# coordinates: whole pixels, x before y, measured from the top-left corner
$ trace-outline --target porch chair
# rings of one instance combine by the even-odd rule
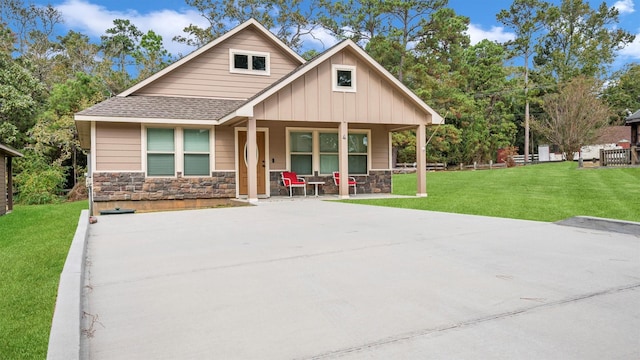
[[[284,186],[289,189],[289,196],[292,197],[292,189],[295,187],[299,187],[303,188],[305,197],[307,196],[306,191],[306,182],[304,178],[299,178],[295,172],[283,171],[285,172],[281,172],[281,176],[282,180]]]
[[[354,191],[354,195],[356,195],[357,191],[357,184],[355,178],[356,177],[348,177],[348,185],[353,187]],[[333,172],[333,176],[334,184],[337,186],[339,186],[340,179],[338,170]]]

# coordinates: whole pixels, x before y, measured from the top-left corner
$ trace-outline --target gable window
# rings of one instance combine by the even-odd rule
[[[147,174],[150,176],[175,176],[175,150],[174,129],[166,128],[147,128]]]
[[[210,176],[210,160],[209,130],[195,129],[184,129],[184,176]]]
[[[270,75],[270,58],[269,53],[258,52],[230,49],[230,73],[238,73],[260,75]]]
[[[342,65],[333,64],[332,67],[332,87],[333,91],[350,92],[356,92],[356,66]]]

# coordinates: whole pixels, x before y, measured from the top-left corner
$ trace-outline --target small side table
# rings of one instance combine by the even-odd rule
[[[314,194],[317,198],[319,196],[318,194],[319,188],[318,190],[319,185],[323,185],[326,183],[323,181],[310,181],[306,183],[310,185],[314,185]]]

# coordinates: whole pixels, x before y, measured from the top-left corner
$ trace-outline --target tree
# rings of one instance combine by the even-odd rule
[[[636,63],[634,64],[629,64],[622,69],[613,74],[611,82],[604,91],[604,98],[611,107],[615,115],[612,121],[615,124],[622,124],[628,115],[640,109],[640,64]]]
[[[55,31],[55,27],[63,21],[62,14],[60,14],[56,8],[51,5],[42,6],[33,4],[25,5],[23,0],[0,0],[0,22],[6,23],[12,30],[16,37],[17,48],[16,49],[19,57],[27,60],[32,74],[50,88],[53,83],[49,76],[54,64],[50,59],[55,52],[55,44],[51,39]]]
[[[571,159],[575,153],[579,152],[582,146],[592,143],[597,136],[597,130],[609,123],[610,109],[601,99],[598,92],[601,87],[597,80],[583,76],[579,76],[560,85],[559,92],[545,95],[542,106],[547,116],[532,119],[532,126],[549,141],[559,147],[561,152],[566,154],[567,158]]]
[[[52,76],[55,83],[62,83],[71,78],[75,77],[77,72],[83,72],[89,74],[93,74],[98,66],[97,61],[99,50],[99,46],[90,42],[89,37],[84,34],[70,30],[67,34],[57,37],[56,51],[51,60],[54,63]]]
[[[421,38],[423,31],[423,27],[431,16],[431,14],[447,5],[448,0],[389,0],[383,2],[382,9],[387,18],[387,36],[397,42],[400,53],[399,63],[397,64],[396,77],[403,82],[405,65],[408,54],[413,48],[409,45],[416,42]]]
[[[536,47],[535,63],[549,76],[555,78],[559,81],[566,81],[578,75],[584,75],[588,77],[601,77],[606,74],[609,66],[615,58],[616,52],[634,40],[635,36],[624,30],[617,27],[619,20],[619,13],[616,7],[609,8],[604,2],[596,9],[592,9],[588,3],[581,0],[563,0],[559,6],[550,6],[546,12],[544,20],[546,32],[541,38]]]
[[[142,36],[138,45],[132,55],[135,60],[136,66],[138,69],[138,79],[144,79],[166,67],[171,62],[171,55],[164,47],[162,41],[162,36],[157,34],[152,30],[150,30]]]
[[[26,131],[34,125],[34,117],[42,103],[45,89],[41,82],[29,71],[27,59],[14,59],[11,55],[13,49],[14,34],[0,22],[0,135],[5,143],[20,149],[27,141]]]
[[[100,80],[84,73],[78,72],[74,78],[68,80],[64,83],[55,85],[47,102],[45,111],[39,115],[36,123],[29,132],[32,142],[31,148],[34,150],[34,154],[45,159],[47,163],[62,167],[70,164],[73,174],[74,185],[78,177],[77,156],[80,148],[74,120],[74,114],[105,99],[107,91]]]
[[[502,10],[496,15],[497,20],[516,33],[516,39],[506,42],[505,45],[511,52],[515,56],[521,56],[524,61],[523,67],[524,83],[525,112],[524,133],[524,148],[525,162],[529,161],[530,116],[529,89],[529,69],[530,61],[534,53],[534,43],[535,37],[543,27],[543,14],[545,14],[549,5],[543,1],[537,0],[515,0],[508,10]]]
[[[326,14],[319,17],[319,22],[335,36],[342,39],[350,39],[355,42],[364,45],[379,35],[383,33],[383,0],[355,0],[339,1],[321,0],[320,5],[326,10]]]
[[[226,33],[230,26],[235,26],[252,18],[273,31],[277,37],[294,50],[299,50],[301,46],[301,38],[305,35],[313,36],[313,31],[316,26],[314,13],[319,7],[301,0],[243,0],[231,1],[209,0],[185,0],[188,5],[196,8],[209,23],[208,28],[202,28],[192,24],[184,29],[186,36],[180,35],[172,39],[178,42],[199,47]]]

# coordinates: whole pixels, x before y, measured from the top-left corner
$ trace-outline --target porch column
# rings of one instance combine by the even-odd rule
[[[349,199],[348,172],[348,123],[343,121],[340,125],[338,133],[339,143],[339,171],[340,175],[339,194],[340,199]]]
[[[427,197],[426,170],[426,128],[425,124],[419,124],[416,133],[416,150],[417,172],[417,197]]]
[[[258,202],[257,187],[257,140],[256,121],[254,117],[249,117],[247,123],[247,170],[248,200],[250,203],[254,203]]]
[[[7,208],[9,212],[12,211],[13,207],[13,191],[12,168],[12,159],[11,155],[6,157],[7,163],[6,162],[7,180]],[[1,180],[4,181],[4,179]]]

